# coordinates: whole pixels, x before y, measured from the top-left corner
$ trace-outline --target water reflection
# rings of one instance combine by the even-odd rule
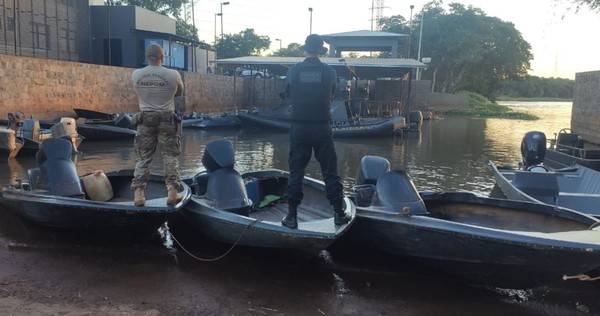
[[[520,142],[524,133],[531,130],[540,130],[550,138],[559,130],[570,125],[571,102],[532,103],[516,102],[511,104],[517,110],[536,114],[542,119],[534,121],[491,119],[448,118],[424,122],[421,133],[408,133],[404,137],[363,139],[339,139],[335,141],[341,175],[347,189],[353,185],[360,159],[366,155],[377,155],[387,158],[394,168],[401,168],[408,171],[419,188],[423,190],[470,191],[487,195],[493,187],[493,178],[488,167],[489,160],[502,164],[516,164],[520,159]],[[183,134],[180,164],[182,176],[190,176],[202,170],[201,157],[207,143],[213,140],[225,138],[231,140],[236,150],[236,167],[240,172],[268,168],[288,169],[287,163],[289,144],[288,133],[274,133],[251,129],[212,131],[186,129]],[[135,159],[132,140],[105,142],[83,142],[79,149],[84,153],[77,161],[78,172],[82,174],[100,169],[107,171],[135,167]],[[0,173],[0,182],[5,183],[26,175],[26,170],[35,166],[35,159],[26,157],[10,161],[8,171]],[[313,158],[307,167],[306,174],[317,179],[321,178],[319,165]],[[156,155],[151,170],[162,173],[162,156]]]

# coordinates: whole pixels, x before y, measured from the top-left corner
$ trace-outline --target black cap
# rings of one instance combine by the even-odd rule
[[[308,52],[309,53],[319,54],[323,54],[327,53],[328,49],[324,47],[324,43],[321,37],[317,34],[312,34],[306,37],[305,44],[303,47],[304,51]]]

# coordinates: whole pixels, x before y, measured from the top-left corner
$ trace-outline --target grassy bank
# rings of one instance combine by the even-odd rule
[[[544,98],[540,97],[536,98],[521,98],[506,96],[498,96],[496,101],[519,101],[540,102],[571,102],[574,100],[570,98],[569,99],[561,98]]]
[[[489,101],[486,97],[475,93],[467,92],[461,92],[461,94],[468,94],[469,98],[469,108],[465,109],[457,109],[445,111],[442,114],[446,116],[463,116],[479,118],[503,118],[508,119],[531,120],[536,120],[540,118],[532,114],[514,111],[507,106],[497,104],[497,103]]]

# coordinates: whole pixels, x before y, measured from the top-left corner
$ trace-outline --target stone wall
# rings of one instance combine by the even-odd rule
[[[137,99],[130,80],[133,69],[120,67],[5,55],[0,54],[0,117],[6,117],[7,113],[21,111],[27,116],[32,115],[40,119],[52,119],[62,116],[74,115],[73,108],[81,108],[110,113],[133,112],[138,110]],[[278,95],[282,90],[283,79],[256,79],[186,72],[181,74],[185,85],[184,97],[177,99],[177,110],[186,113],[194,112],[203,113],[220,113],[254,107],[267,107],[280,103]]]
[[[110,113],[133,112],[138,110],[137,99],[130,79],[133,69],[120,67],[64,61],[5,55],[0,54],[0,118],[6,117],[7,113],[21,111],[26,115],[45,120],[74,115],[73,108],[80,108]],[[210,114],[228,112],[242,109],[265,108],[282,103],[279,94],[284,91],[284,80],[276,78],[266,79],[246,78],[189,72],[181,72],[185,87],[184,96],[176,99],[176,107],[179,112],[187,114],[193,112]],[[413,104],[412,109],[429,110],[430,104],[429,96],[430,81],[413,81]],[[406,85],[401,95],[406,95]]]
[[[571,129],[575,132],[579,133],[582,138],[593,143],[600,144],[600,71],[591,71],[587,72],[577,73],[575,77],[575,86],[573,103],[571,121]]]

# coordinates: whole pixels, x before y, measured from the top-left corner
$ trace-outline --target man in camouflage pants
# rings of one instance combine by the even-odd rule
[[[158,145],[160,145],[163,156],[165,181],[168,193],[167,204],[172,205],[182,200],[182,196],[179,192],[181,184],[180,179],[178,157],[180,153],[181,139],[181,121],[175,112],[174,97],[182,95],[183,89],[183,84],[180,74],[176,71],[162,66],[163,54],[162,46],[152,42],[147,48],[145,55],[149,65],[141,69],[135,70],[132,75],[133,85],[139,100],[140,112],[135,114],[132,119],[132,123],[137,126],[137,134],[134,141],[136,158],[136,165],[131,187],[134,191],[134,204],[142,207],[145,203],[144,191],[150,172],[150,167]]]

